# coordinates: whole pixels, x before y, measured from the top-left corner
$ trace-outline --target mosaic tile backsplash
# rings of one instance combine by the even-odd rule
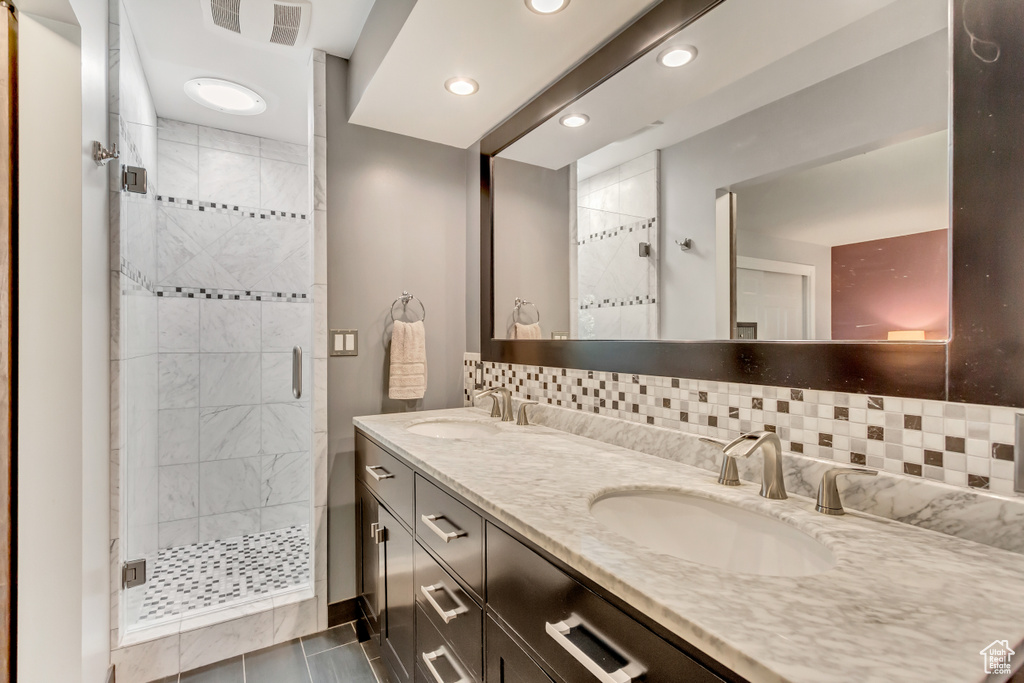
[[[483,362],[483,385],[510,387],[514,397],[725,440],[749,431],[765,429],[778,433],[786,450],[839,463],[859,465],[893,473],[1013,496],[1014,424],[1016,409],[1000,407],[699,380]],[[465,404],[471,404],[479,354],[469,353],[465,357]]]

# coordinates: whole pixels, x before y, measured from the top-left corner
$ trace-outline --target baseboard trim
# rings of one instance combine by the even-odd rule
[[[358,598],[351,598],[346,600],[329,604],[328,607],[328,626],[329,628],[354,621],[362,617],[362,612],[360,608]]]

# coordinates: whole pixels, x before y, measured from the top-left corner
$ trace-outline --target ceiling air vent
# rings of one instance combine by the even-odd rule
[[[274,27],[270,38],[270,42],[278,44],[292,46],[296,43],[301,25],[303,8],[297,5],[274,3]]]
[[[217,26],[231,31],[235,33],[241,33],[239,17],[241,0],[211,0],[211,16],[213,23]]]
[[[305,40],[309,30],[312,6],[309,0],[201,0],[205,23],[213,30],[219,32],[226,30],[252,41],[267,45],[271,44],[284,47],[300,46]]]

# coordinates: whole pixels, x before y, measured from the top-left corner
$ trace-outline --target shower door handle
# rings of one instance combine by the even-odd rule
[[[292,392],[295,399],[301,398],[302,394],[302,350],[300,346],[293,347],[292,370]]]

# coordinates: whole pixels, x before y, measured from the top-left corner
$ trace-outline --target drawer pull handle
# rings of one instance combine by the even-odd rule
[[[430,586],[421,586],[420,590],[424,597],[446,624],[450,622],[460,615],[469,611],[467,607],[459,601],[455,595],[445,587],[443,583],[440,582]],[[438,591],[444,591],[457,605],[453,610],[444,610],[434,598],[433,593]]]
[[[471,679],[466,676],[450,655],[446,647],[443,646],[432,652],[426,652],[422,653],[422,658],[425,664],[436,683],[446,683],[438,672],[434,665],[434,661],[441,658],[445,658],[460,677],[455,683],[471,683]]]
[[[646,671],[643,667],[622,653],[620,649],[610,645],[607,639],[591,627],[585,624],[581,618],[574,614],[564,621],[555,623],[545,622],[545,629],[548,635],[563,649],[578,662],[582,665],[601,683],[629,683],[640,677]],[[626,665],[615,671],[607,672],[596,662],[567,637],[573,629],[581,626],[594,638],[602,648],[616,654],[620,660],[627,661]]]
[[[377,482],[394,477],[394,475],[390,473],[381,466],[379,465],[375,465],[371,466],[366,466],[365,469]],[[377,470],[381,470],[381,473],[378,473]]]
[[[421,515],[421,519],[425,525],[446,543],[456,539],[467,535],[467,532],[456,527],[456,531],[446,532],[434,523],[439,519],[445,518],[444,515]]]

